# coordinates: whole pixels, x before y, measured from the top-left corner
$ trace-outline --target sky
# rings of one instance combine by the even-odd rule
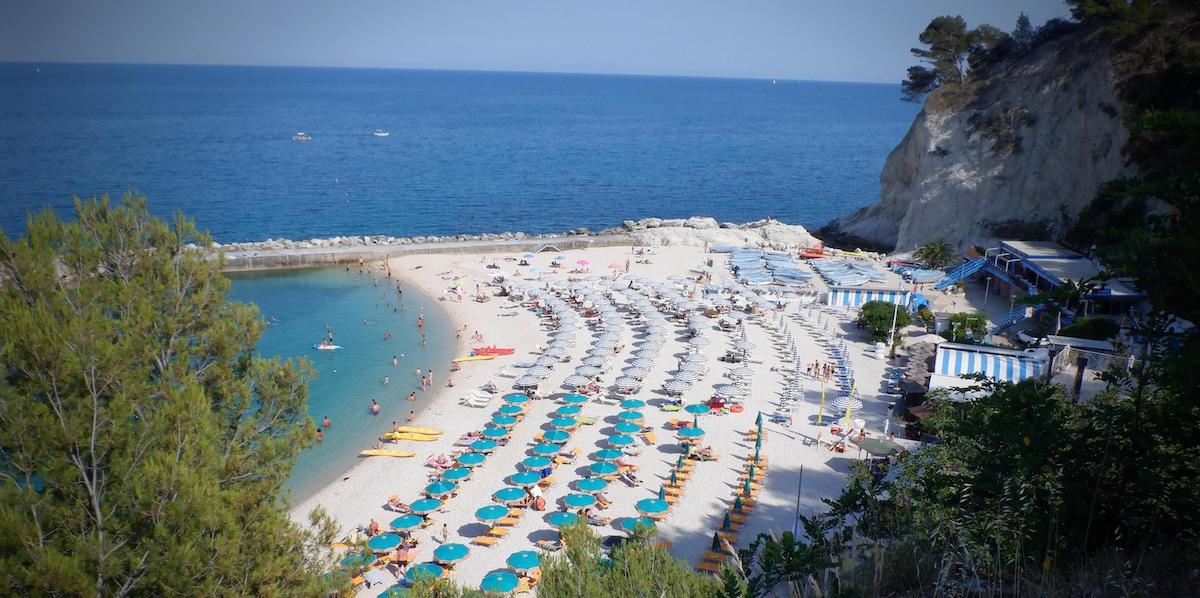
[[[987,22],[1009,31],[1021,11],[1035,24],[1070,14],[1060,0],[635,0],[0,0],[0,61],[265,65],[532,71],[764,78],[897,83],[915,60],[908,52],[930,19],[941,14],[962,15],[971,26]]]

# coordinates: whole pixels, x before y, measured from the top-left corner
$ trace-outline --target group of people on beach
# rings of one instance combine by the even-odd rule
[[[807,375],[815,379],[822,379],[827,382],[831,380],[836,371],[836,366],[830,363],[824,363],[817,361],[808,364],[807,371]]]

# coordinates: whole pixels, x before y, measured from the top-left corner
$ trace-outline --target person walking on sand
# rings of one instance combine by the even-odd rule
[[[448,542],[449,532],[448,528],[448,524],[444,523],[442,527],[440,536],[441,538],[441,542],[444,544]]]
[[[407,417],[407,421],[410,423],[415,421],[415,411],[410,410],[410,412],[408,416]]]

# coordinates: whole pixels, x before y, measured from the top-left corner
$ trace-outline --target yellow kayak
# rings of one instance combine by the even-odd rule
[[[389,432],[384,434],[384,438],[391,440],[400,441],[406,440],[424,442],[430,442],[438,440],[441,437],[437,435],[433,435],[399,432]]]
[[[392,432],[405,433],[409,433],[427,435],[439,435],[444,432],[438,428],[432,428],[408,426],[399,426]]]
[[[452,360],[456,363],[464,362],[477,361],[490,360],[495,359],[496,355],[477,355],[473,356],[468,356],[458,357]]]
[[[381,456],[406,458],[415,456],[415,453],[410,451],[379,449],[368,449],[360,452],[360,456],[366,457],[375,456]]]

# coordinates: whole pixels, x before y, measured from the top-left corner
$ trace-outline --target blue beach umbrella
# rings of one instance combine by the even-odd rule
[[[507,594],[514,591],[519,584],[519,578],[515,573],[505,570],[490,573],[483,578],[480,585],[481,591],[492,593]]]
[[[645,402],[641,400],[637,399],[628,399],[620,402],[620,407],[627,410],[635,410],[643,408],[645,406]]]
[[[504,402],[512,404],[518,404],[527,402],[529,399],[528,395],[524,393],[510,393],[503,396],[502,399]]]
[[[386,551],[394,548],[399,545],[401,541],[401,537],[397,534],[389,532],[385,532],[374,536],[368,540],[368,547],[375,551]]]
[[[452,563],[464,559],[469,553],[469,547],[460,543],[447,543],[441,545],[434,549],[433,556],[435,560],[443,562],[448,562]]]
[[[482,464],[486,459],[486,455],[479,452],[471,452],[459,456],[458,459],[459,464],[468,467],[475,467]]]
[[[549,458],[542,456],[533,456],[525,459],[521,462],[521,466],[531,470],[540,470],[551,466],[551,462]]]
[[[593,476],[603,476],[614,475],[619,471],[619,467],[615,464],[610,462],[596,462],[589,466],[589,469]]]
[[[607,486],[609,482],[597,477],[579,479],[576,483],[576,487],[579,491],[592,494],[603,491]]]
[[[432,498],[422,498],[412,502],[409,506],[412,511],[419,514],[426,513],[434,511],[442,506],[443,502],[440,500]]]
[[[689,427],[678,430],[678,435],[682,438],[691,440],[698,439],[704,436],[705,432],[703,429],[694,427]]]
[[[644,415],[638,411],[628,410],[619,413],[617,417],[623,421],[630,422],[630,423],[640,421],[644,419]]]
[[[572,417],[578,415],[582,410],[581,406],[577,405],[567,405],[560,408],[554,413],[560,417]]]
[[[577,523],[580,519],[577,514],[567,511],[557,511],[548,516],[547,519],[548,523],[552,526],[558,528],[570,525]]]
[[[354,568],[367,565],[374,561],[376,557],[371,552],[367,552],[363,552],[351,553],[342,558],[339,562],[340,565],[345,568]]]
[[[641,426],[630,422],[623,421],[614,425],[614,429],[617,433],[627,435],[637,433],[641,431]]]
[[[491,423],[495,426],[502,427],[508,427],[516,424],[516,418],[510,415],[496,415],[491,419]]]
[[[694,403],[686,406],[684,408],[685,411],[691,414],[697,415],[702,414],[706,414],[710,412],[710,408],[707,404],[703,403]]]
[[[475,513],[476,519],[487,524],[507,517],[509,510],[507,507],[500,505],[490,505],[479,509]]]
[[[623,519],[620,524],[620,528],[625,531],[631,533],[637,530],[644,529],[652,530],[656,528],[655,522],[650,518],[642,516],[634,518],[632,517]]]
[[[572,417],[560,417],[553,419],[550,423],[550,425],[555,428],[564,429],[572,428],[578,425],[578,423],[576,419]]]
[[[413,514],[407,514],[396,518],[390,522],[390,527],[396,530],[408,530],[418,527],[424,522],[424,518],[419,515]]]
[[[592,506],[596,503],[596,499],[594,495],[582,493],[573,493],[567,495],[563,498],[563,502],[568,506],[574,508],[584,508]]]
[[[442,474],[442,479],[447,481],[458,482],[469,478],[472,472],[470,468],[464,467],[457,467],[446,470]]]
[[[523,499],[528,495],[524,489],[516,487],[506,487],[497,491],[493,494],[493,498],[498,502],[506,504],[518,501]]]
[[[608,437],[607,441],[609,445],[615,448],[621,448],[629,446],[634,443],[634,439],[630,436],[617,434],[619,435],[613,435]]]
[[[440,566],[431,562],[422,563],[409,567],[405,574],[405,578],[410,582],[416,582],[424,580],[431,580],[440,578],[444,574],[444,569]]]
[[[560,445],[544,442],[536,445],[531,449],[534,454],[538,455],[551,457],[558,454],[561,449]]]
[[[550,443],[561,444],[566,443],[570,438],[570,433],[563,430],[556,430],[558,429],[544,432],[543,440]]]
[[[495,439],[504,438],[509,435],[509,431],[503,428],[497,427],[486,427],[481,434],[488,439]]]
[[[406,587],[400,584],[396,584],[377,595],[377,598],[401,598],[409,595],[409,588]]]
[[[457,484],[449,481],[438,481],[430,484],[425,487],[425,492],[433,497],[446,496],[451,494],[457,490]]]
[[[615,449],[602,449],[592,454],[591,457],[594,461],[614,461],[620,458],[624,454],[620,451]]]
[[[653,498],[639,500],[635,505],[637,511],[645,515],[657,515],[666,512],[670,506],[665,500]]]
[[[488,452],[495,449],[497,445],[495,441],[488,439],[475,440],[469,447],[474,451],[481,452]]]
[[[540,565],[540,556],[535,552],[526,550],[515,552],[506,559],[506,564],[510,567],[516,570],[526,570],[531,569]]]
[[[506,404],[499,407],[498,411],[501,415],[510,416],[514,416],[523,412],[523,409],[519,405],[513,404]]]
[[[588,402],[588,397],[584,395],[576,393],[571,393],[573,394],[568,394],[563,397],[561,401],[571,404],[582,404]]]
[[[523,471],[512,475],[509,479],[514,486],[522,486],[522,487],[535,485],[542,479],[539,473],[535,471]]]

